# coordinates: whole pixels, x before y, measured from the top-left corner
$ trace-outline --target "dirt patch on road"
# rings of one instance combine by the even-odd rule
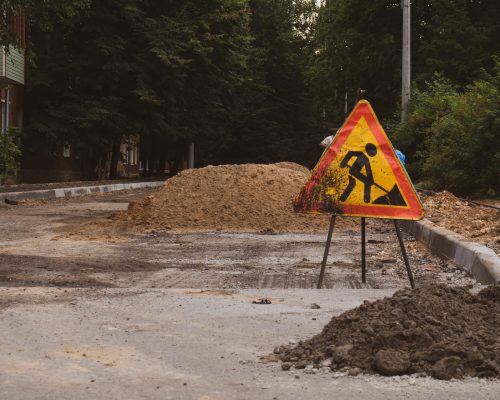
[[[428,195],[423,198],[424,206],[426,210],[426,217],[433,222],[438,225],[462,235],[472,240],[487,245],[500,254],[500,210],[493,208],[480,205],[462,200],[447,191],[443,191],[432,195]]]
[[[291,348],[287,346],[278,347],[275,352],[283,362],[282,369],[305,368],[309,365],[319,368],[328,366],[332,371],[347,370],[354,376],[361,372],[386,375],[427,374],[439,379],[461,378],[466,376],[481,377],[500,377],[500,285],[488,287],[475,296],[465,288],[452,288],[441,285],[430,285],[414,290],[402,290],[395,293],[393,297],[370,303],[365,301],[363,305],[332,319],[320,334]]]
[[[137,232],[194,231],[258,232],[272,233],[277,232],[323,232],[328,229],[329,215],[312,215],[293,213],[292,201],[309,177],[310,171],[301,165],[286,162],[269,165],[254,164],[210,166],[203,168],[184,171],[170,180],[156,193],[131,204],[128,211],[116,214],[105,225],[112,226]],[[351,223],[344,220],[341,225]]]

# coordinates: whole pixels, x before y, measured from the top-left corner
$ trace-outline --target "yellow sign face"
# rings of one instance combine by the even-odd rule
[[[335,137],[315,168],[310,179],[295,201],[295,210],[305,212],[328,212],[343,215],[406,219],[422,219],[423,209],[409,178],[394,151],[393,147],[379,123],[368,102],[360,101],[344,125]]]
[[[366,119],[362,117],[340,150],[337,157],[333,161],[329,168],[331,171],[337,171],[338,179],[338,184],[328,190],[327,194],[337,197],[344,196],[343,202],[352,205],[365,205],[378,198],[386,196],[390,188],[398,187],[396,179],[375,138],[368,126]],[[350,173],[356,174],[355,170],[359,170],[359,176],[368,178],[372,175],[374,184],[369,187]],[[372,148],[368,147],[370,154],[367,152],[366,145],[372,144]],[[355,183],[350,184],[350,180]]]

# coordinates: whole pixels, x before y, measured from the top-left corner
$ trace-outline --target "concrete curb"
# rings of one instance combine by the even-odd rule
[[[490,284],[500,282],[500,259],[493,250],[483,245],[477,243],[471,242],[463,236],[449,230],[437,226],[427,219],[419,221],[401,221],[401,225],[418,240],[428,246],[432,252],[451,260],[461,268],[469,273],[479,282],[485,284]]]
[[[0,201],[3,202],[7,199],[12,201],[33,200],[44,200],[69,197],[76,197],[84,195],[99,193],[104,193],[123,190],[132,189],[152,188],[161,186],[166,182],[162,181],[154,181],[152,182],[140,182],[126,183],[102,185],[66,188],[51,189],[20,192],[0,193]]]

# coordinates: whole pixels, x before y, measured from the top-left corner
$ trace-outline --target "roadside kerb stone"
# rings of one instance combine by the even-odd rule
[[[153,181],[151,182],[140,182],[126,183],[102,185],[66,188],[18,192],[2,193],[0,195],[0,201],[3,202],[7,199],[12,201],[33,200],[45,200],[69,197],[76,197],[84,195],[99,193],[105,193],[123,190],[135,189],[152,188],[161,186],[166,182],[162,181]]]
[[[458,266],[472,275],[479,283],[486,284],[490,284],[500,282],[500,259],[493,250],[483,245],[470,241],[466,238],[456,233],[441,227],[437,226],[427,219],[419,221],[400,221],[403,228],[411,234],[418,240],[428,246],[432,252],[453,261]]]

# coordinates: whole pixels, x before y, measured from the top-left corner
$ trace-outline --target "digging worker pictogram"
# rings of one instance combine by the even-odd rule
[[[369,159],[363,152],[355,151],[349,151],[340,163],[340,168],[349,168],[349,181],[348,185],[342,194],[340,198],[341,201],[346,201],[356,185],[356,179],[363,183],[364,187],[364,203],[370,203],[371,195],[371,187],[375,185]],[[377,154],[377,149],[374,144],[368,143],[365,147],[366,152],[371,158]],[[349,161],[353,158],[355,158],[353,164],[349,166]],[[362,172],[363,168],[365,169],[365,173]]]

